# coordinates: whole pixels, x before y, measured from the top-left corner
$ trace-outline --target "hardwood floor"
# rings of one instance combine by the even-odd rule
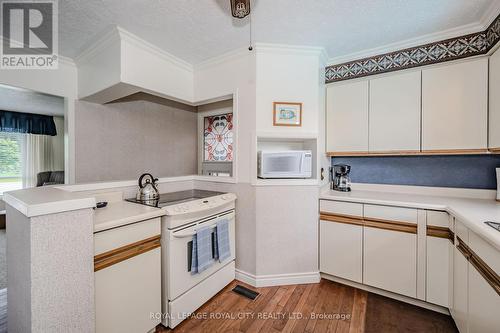
[[[266,333],[287,332],[389,332],[457,332],[452,319],[448,316],[373,294],[354,288],[322,279],[320,284],[280,286],[276,287],[254,288],[238,281],[234,281],[197,311],[193,317],[186,320],[173,330],[158,326],[157,333],[170,332],[176,333],[187,332],[258,332]],[[253,301],[231,291],[237,283],[260,293],[259,297]]]

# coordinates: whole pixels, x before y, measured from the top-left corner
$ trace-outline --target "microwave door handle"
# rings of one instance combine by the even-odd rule
[[[305,160],[305,154],[302,153],[301,156],[300,170],[298,171],[301,173],[303,173]]]

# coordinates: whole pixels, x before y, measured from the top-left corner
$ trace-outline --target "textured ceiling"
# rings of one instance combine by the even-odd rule
[[[39,93],[24,89],[11,87],[4,85],[0,85],[0,110],[9,111],[31,113],[58,116],[64,116],[64,99],[60,97]]]
[[[252,20],[254,40],[258,42],[299,45],[324,46],[330,57],[337,57],[465,25],[479,22],[493,3],[500,0],[253,0]],[[249,34],[248,18],[242,21],[231,18],[228,0],[60,0],[59,5],[60,54],[73,58],[79,54],[87,43],[112,25],[118,25],[145,40],[193,64],[243,46],[248,46]]]

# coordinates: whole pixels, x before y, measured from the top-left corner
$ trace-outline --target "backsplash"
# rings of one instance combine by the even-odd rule
[[[443,187],[485,189],[497,189],[495,168],[500,167],[500,155],[462,155],[458,156],[401,156],[351,157],[332,157],[332,164],[346,164],[351,165],[351,179],[353,183],[363,183]]]

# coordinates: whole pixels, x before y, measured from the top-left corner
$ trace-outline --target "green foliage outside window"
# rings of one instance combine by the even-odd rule
[[[20,144],[19,140],[17,136],[13,134],[0,133],[0,181],[8,181],[10,180],[5,178],[15,178],[11,181],[14,181],[21,176],[21,159]]]

